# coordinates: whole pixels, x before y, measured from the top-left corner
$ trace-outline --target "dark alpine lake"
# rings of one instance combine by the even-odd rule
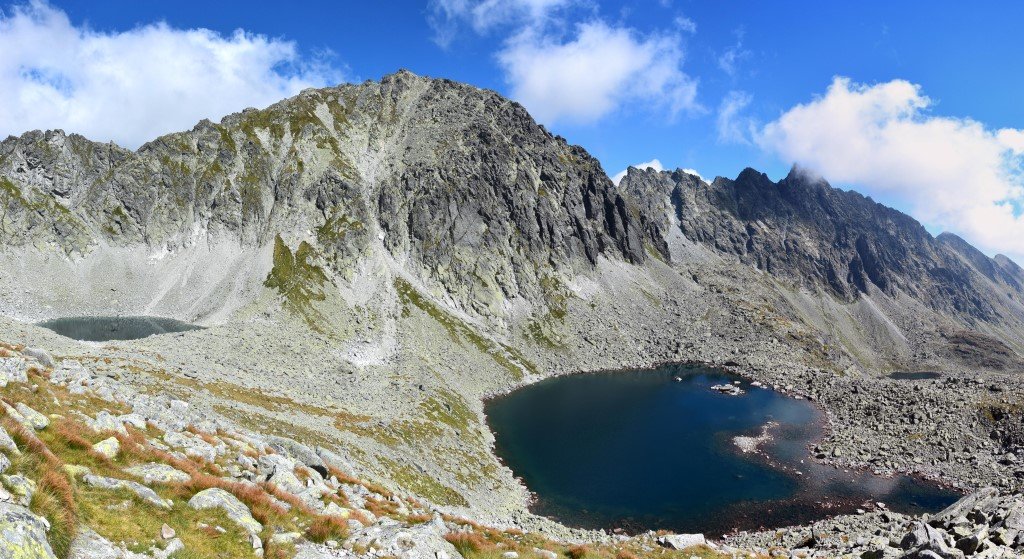
[[[730,396],[711,390],[713,385],[740,380],[723,372],[698,366],[672,365],[654,370],[580,374],[548,379],[489,401],[485,406],[489,424],[496,436],[496,452],[536,496],[532,511],[576,527],[618,529],[631,533],[655,528],[719,536],[735,529],[771,528],[812,521],[829,515],[852,512],[866,503],[883,502],[892,510],[911,513],[939,510],[959,498],[956,492],[906,476],[882,477],[863,472],[842,471],[813,461],[807,448],[823,435],[822,415],[814,405],[741,382],[742,395]],[[774,439],[759,446],[764,452],[743,453],[732,439],[738,435],[757,436],[768,422],[778,423],[769,430]]]
[[[47,328],[63,336],[84,341],[94,341],[129,340],[145,338],[154,335],[201,329],[202,327],[167,318],[140,316],[123,316],[119,317],[74,317],[54,319],[42,322],[38,325]]]
[[[941,374],[937,372],[922,371],[918,372],[894,372],[888,375],[888,377],[897,380],[907,380],[911,381],[920,380],[933,380],[942,378]]]

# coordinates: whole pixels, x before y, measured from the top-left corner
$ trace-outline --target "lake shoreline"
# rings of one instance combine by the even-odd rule
[[[766,503],[744,505],[752,509],[765,508],[766,512],[756,515],[761,518],[773,509],[813,508],[817,511],[814,515],[796,514],[797,523],[822,520],[835,515],[851,512],[879,499],[856,497],[819,498],[804,470],[813,469],[816,475],[840,480],[851,476],[876,478],[875,485],[900,487],[900,491],[925,491],[921,494],[941,495],[946,505],[956,498],[947,486],[913,476],[878,476],[866,471],[854,471],[837,467],[825,460],[816,459],[811,451],[828,432],[827,415],[818,404],[807,398],[795,397],[793,393],[766,386],[725,367],[711,367],[706,364],[688,363],[670,363],[651,368],[568,373],[549,377],[543,381],[547,387],[578,375],[590,375],[613,378],[623,375],[647,377],[657,374],[664,378],[668,369],[702,375],[711,374],[728,381],[739,380],[748,393],[736,396],[714,393],[707,387],[702,388],[717,401],[738,403],[749,397],[766,398],[784,407],[807,406],[809,424],[802,426],[803,432],[812,434],[814,438],[788,442],[790,454],[782,456],[774,455],[775,441],[764,440],[756,452],[749,453],[747,461],[754,460],[791,480],[798,488],[792,498],[774,499]],[[485,400],[486,423],[495,440],[491,450],[502,464],[510,469],[531,496],[528,507],[531,512],[574,528],[638,533],[648,529],[663,529],[697,531],[693,526],[673,523],[662,518],[653,525],[650,519],[635,523],[625,517],[619,521],[601,522],[576,518],[563,507],[552,505],[552,498],[543,496],[544,489],[536,490],[528,479],[530,475],[508,455],[508,450],[503,447],[501,425],[495,425],[494,403],[501,401],[500,396],[491,396]],[[702,531],[721,535],[762,527],[749,522],[723,522],[718,524],[710,523]],[[767,422],[747,427],[727,439],[728,451],[744,454],[732,441],[737,437],[745,437],[752,433],[768,434],[764,427]],[[781,517],[765,526],[776,528],[792,524],[791,519]],[[510,396],[527,387],[535,387],[539,384],[530,381],[505,394]],[[548,430],[558,429],[558,425],[549,425]],[[800,449],[794,454],[794,444],[799,444]],[[817,495],[809,503],[808,494]]]

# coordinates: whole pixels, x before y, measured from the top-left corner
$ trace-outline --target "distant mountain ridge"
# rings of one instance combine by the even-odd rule
[[[1016,264],[1004,256],[991,259],[952,233],[932,237],[914,218],[851,191],[841,191],[795,168],[777,183],[753,169],[745,169],[734,181],[719,177],[709,184],[683,171],[656,171],[631,168],[619,186],[635,199],[668,198],[678,226],[687,239],[737,257],[739,261],[809,288],[821,288],[848,302],[877,289],[892,296],[901,291],[936,310],[981,320],[995,320],[1008,313],[1024,317],[1024,308],[1019,304],[1024,275]],[[993,286],[1005,292],[993,293]]]
[[[685,172],[630,169],[616,188],[594,157],[535,123],[523,107],[491,91],[402,71],[375,82],[306,91],[261,110],[251,109],[155,139],[134,152],[58,131],[29,133],[0,142],[0,234],[5,250],[38,255],[64,255],[66,271],[85,289],[92,283],[116,286],[119,277],[147,277],[148,284],[139,287],[138,305],[190,320],[229,316],[268,287],[286,299],[286,306],[321,319],[312,309],[337,287],[349,306],[370,304],[367,293],[394,292],[393,279],[403,278],[447,308],[493,327],[500,336],[527,320],[533,330],[559,326],[573,301],[601,282],[602,262],[614,262],[621,274],[650,275],[666,266],[683,275],[697,253],[766,273],[757,288],[782,295],[775,312],[827,330],[840,306],[872,305],[846,318],[848,330],[869,317],[873,352],[892,335],[897,348],[913,347],[915,335],[934,341],[968,328],[1009,348],[1024,348],[1024,271],[1006,257],[989,258],[953,234],[933,237],[913,218],[852,192],[841,191],[796,169],[778,183],[752,169],[707,183]],[[819,311],[792,297],[812,297]],[[922,308],[944,320],[922,320]],[[218,294],[198,300],[202,292],[216,289]]]

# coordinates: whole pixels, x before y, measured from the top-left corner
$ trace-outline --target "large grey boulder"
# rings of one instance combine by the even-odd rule
[[[45,519],[34,514],[27,508],[8,503],[0,502],[0,559],[56,559],[46,537],[49,526]]]
[[[51,355],[46,350],[39,348],[25,348],[22,352],[22,354],[35,360],[44,367],[49,368],[54,368],[55,363]]]
[[[350,543],[354,546],[373,546],[381,557],[391,556],[401,559],[436,559],[443,558],[458,559],[460,555],[453,545],[443,538],[448,530],[439,518],[433,521],[411,527],[387,519],[352,533],[346,543]],[[299,545],[296,559],[323,559],[336,556],[329,554],[331,550],[312,544]]]
[[[982,507],[987,503],[998,496],[998,490],[992,487],[985,487],[974,492],[962,498],[937,514],[932,518],[933,522],[948,523],[961,516],[965,516],[974,509]]]
[[[188,502],[189,506],[198,510],[220,508],[234,522],[251,534],[259,534],[263,529],[262,524],[255,520],[247,506],[236,497],[224,490],[217,488],[210,488],[195,494]]]
[[[28,406],[22,402],[17,402],[14,407],[9,405],[4,402],[3,406],[10,417],[23,425],[30,430],[41,430],[46,428],[49,424],[49,419],[37,411]]]
[[[943,532],[922,521],[913,523],[911,531],[904,536],[900,543],[900,547],[908,552],[903,557],[913,559],[930,556],[927,554],[935,554],[944,559],[955,559],[963,557],[963,552],[957,549],[949,549]]]
[[[199,437],[186,432],[176,432],[168,431],[163,436],[163,441],[170,446],[181,448],[184,453],[188,456],[196,458],[200,458],[209,462],[214,462],[219,454],[226,451],[226,446],[222,444],[217,447],[205,441]]]
[[[187,473],[177,469],[169,465],[161,463],[146,463],[132,466],[125,469],[126,473],[142,479],[145,484],[158,484],[181,483],[189,481],[192,477]]]
[[[172,505],[171,501],[163,499],[151,489],[137,482],[112,478],[90,474],[83,475],[84,482],[95,487],[112,490],[121,489],[127,490],[133,493],[141,500],[156,507],[166,510],[170,510]]]
[[[4,427],[0,427],[0,450],[2,450],[16,454],[20,454],[18,447]]]
[[[670,534],[658,538],[659,545],[674,550],[681,550],[700,545],[707,545],[707,540],[703,534]]]
[[[0,358],[0,387],[6,387],[9,382],[27,382],[27,364],[24,358],[16,357]]]

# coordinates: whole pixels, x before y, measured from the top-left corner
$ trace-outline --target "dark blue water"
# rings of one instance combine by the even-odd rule
[[[770,528],[808,522],[830,515],[854,511],[868,502],[882,501],[895,510],[914,513],[939,510],[959,498],[958,494],[909,477],[884,478],[866,473],[842,471],[812,462],[807,447],[822,436],[822,414],[811,404],[741,382],[746,393],[740,396],[723,395],[710,390],[711,385],[732,382],[738,378],[703,367],[673,365],[654,370],[583,374],[549,379],[487,402],[486,415],[496,438],[496,452],[536,496],[532,511],[575,527],[621,529],[628,532],[657,529],[720,535],[736,529]],[[774,440],[761,446],[767,453],[741,453],[732,438],[738,435],[757,435],[770,420],[779,424],[771,430]]]
[[[54,319],[42,322],[38,325],[47,328],[63,336],[84,341],[94,341],[129,340],[145,338],[154,335],[195,330],[202,327],[167,318],[140,316],[124,316],[122,317],[74,317]]]

